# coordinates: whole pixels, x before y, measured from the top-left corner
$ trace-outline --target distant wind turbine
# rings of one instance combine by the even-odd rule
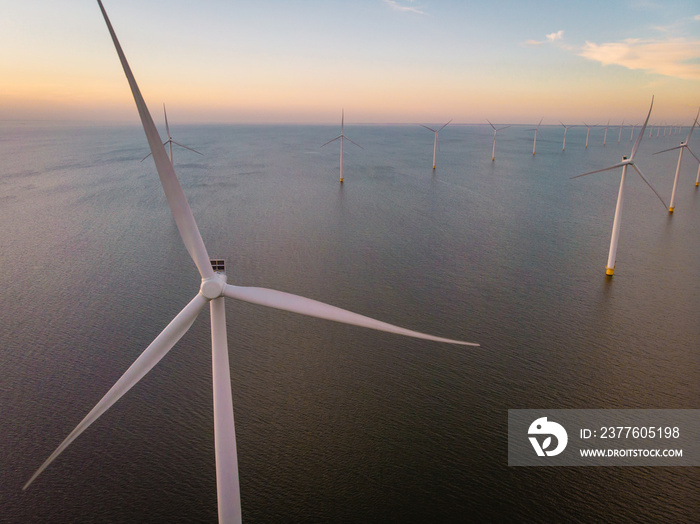
[[[536,149],[536,142],[539,128],[543,120],[543,117],[538,124],[536,128],[530,129],[535,131],[534,135],[533,148],[532,154],[535,155]]]
[[[567,132],[569,127],[575,127],[572,125],[567,126],[560,121],[561,125],[564,127],[565,131],[564,130],[563,144],[562,151],[565,151],[566,137]]]
[[[698,122],[698,117],[700,117],[700,108],[692,126],[685,141],[682,141],[679,146],[660,151],[653,154],[657,154],[678,149],[679,153],[678,162],[673,185],[671,198],[668,211],[672,214],[674,211],[675,197],[683,155],[683,150],[686,149],[700,164],[700,160],[690,149],[688,145],[689,140],[693,132],[695,126]],[[698,176],[700,179],[700,167],[699,165]],[[696,187],[698,184],[698,180],[696,180]]]
[[[507,128],[511,126],[509,125],[497,128],[487,119],[487,120],[491,126],[494,130],[493,142],[492,151],[492,161],[495,161],[495,156],[496,138],[497,132]]]
[[[606,125],[604,136],[604,140],[603,145],[606,146],[607,134],[609,126],[610,121],[609,119]]]
[[[173,161],[173,143],[183,148],[203,156],[201,152],[179,143],[173,139],[170,133],[169,128],[165,104],[163,104],[164,116],[165,117],[166,131],[168,138],[162,145],[169,145],[169,157],[172,164]],[[151,156],[151,152],[140,161],[142,162]]]
[[[478,345],[428,335],[401,328],[310,299],[270,289],[227,285],[223,261],[210,259],[188,203],[163,146],[160,137],[101,1],[98,2],[132,92],[166,198],[181,237],[201,276],[200,290],[195,296],[145,350],[107,393],[29,479],[23,489],[27,488],[73,441],[148,373],[170,350],[189,329],[204,306],[209,303],[212,339],[212,356],[214,432],[218,510],[219,521],[223,523],[240,523],[242,517],[230,371],[229,366],[224,299],[229,298],[310,316],[428,340],[467,345]]]
[[[619,145],[621,138],[621,134],[624,124],[624,120],[623,120],[619,127],[618,142]]]
[[[434,142],[433,163],[433,170],[437,169],[436,168],[436,155],[438,147],[439,141],[438,137],[438,133],[448,125],[452,120],[450,120],[440,128],[436,130],[427,126],[420,124],[423,127],[433,132],[434,132]]]
[[[584,126],[585,124],[587,128],[587,132],[585,145],[585,149],[587,149],[589,141],[589,137],[590,131],[591,126],[585,123],[585,120],[584,122]],[[607,126],[606,128],[606,135],[607,133]]]
[[[641,131],[634,145],[629,158],[623,156],[621,162],[612,166],[579,175],[571,178],[577,178],[622,167],[622,172],[620,185],[614,218],[608,259],[606,267],[606,275],[612,276],[616,265],[616,254],[618,242],[624,193],[623,194],[625,178],[628,166],[632,167],[642,179],[649,186],[666,208],[666,204],[661,197],[658,192],[654,189],[634,163],[634,158],[637,152],[641,142],[652,110],[654,97],[652,97],[650,109]]]
[[[340,135],[333,139],[323,144],[321,147],[323,147],[337,140],[340,140],[340,183],[343,183],[344,179],[343,168],[343,143],[344,139],[363,149],[360,145],[356,143],[346,136],[344,134],[344,108],[341,112],[341,131]]]
[[[635,126],[639,124],[634,124],[631,130],[630,141],[631,143],[633,140],[633,135],[636,128],[637,127]]]

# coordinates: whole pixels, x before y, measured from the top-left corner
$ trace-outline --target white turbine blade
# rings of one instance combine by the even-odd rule
[[[698,158],[697,154],[696,156],[688,146],[685,146],[686,150],[700,163],[700,158]]]
[[[635,164],[630,164],[642,179],[650,188],[656,195],[664,206],[665,211],[666,210],[668,209],[668,205],[666,205],[663,199],[650,183],[644,176],[641,171],[637,168]]]
[[[494,130],[495,131],[497,131],[496,127],[487,119],[487,121]]]
[[[184,145],[174,140],[171,140],[171,142],[181,147],[196,153],[200,155],[204,156],[203,153],[200,152],[194,149]]]
[[[149,154],[145,156],[145,157],[140,160],[140,162],[143,162],[144,161],[151,156],[152,153],[149,153]]]
[[[654,96],[652,96],[651,104],[650,107],[649,112],[645,121],[643,125],[640,133],[634,145],[630,156],[630,160],[633,160],[640,145],[651,114],[654,100]]]
[[[185,246],[197,267],[202,278],[208,278],[214,275],[207,252],[188,203],[174,171],[173,166],[166,153],[154,123],[125,56],[101,0],[97,0],[111,36],[132,92],[139,114],[154,160],[158,174],[170,208]]]
[[[215,448],[218,510],[219,523],[240,523],[242,519],[241,514],[241,503],[236,441],[227,339],[225,311],[225,302],[223,298],[217,298],[210,302],[212,346],[213,404],[214,408]]]
[[[361,147],[359,148],[364,149],[363,147],[352,140],[346,136],[344,136],[344,138],[352,143],[358,147]]]
[[[422,124],[418,124],[421,126],[433,132],[437,132],[436,130]]]
[[[508,125],[498,128],[498,131],[504,130],[505,129],[511,127],[511,125]]]
[[[165,104],[163,104],[164,114],[166,128],[166,132],[169,139],[170,139],[171,135],[170,134],[168,122],[167,118],[167,114],[165,106]]]
[[[325,143],[321,146],[319,147],[323,147],[333,142],[342,138],[347,138],[342,135],[339,135],[339,136]]]
[[[593,174],[611,170],[621,167],[630,163],[626,161],[614,165],[612,166],[597,170],[578,175],[574,176],[569,179],[573,179]]]
[[[144,351],[107,393],[30,478],[23,488],[25,491],[37,477],[87,428],[115,403],[159,362],[186,332],[193,323],[201,309],[208,300],[199,293],[168,325]]]
[[[537,130],[539,128],[543,120],[543,116],[537,126]]]
[[[690,139],[693,132],[694,128],[698,122],[698,117],[700,117],[700,107],[697,115],[686,139],[685,143],[687,144]]]
[[[423,339],[462,345],[479,346],[479,344],[460,341],[433,336],[399,327],[358,314],[314,300],[283,292],[270,289],[254,287],[245,287],[226,285],[223,295],[227,297],[309,316],[372,329]]]
[[[439,130],[438,128],[438,132],[445,128],[445,127],[451,123],[452,119],[449,121],[441,127],[440,128]]]
[[[655,155],[662,153],[671,151],[683,148],[686,145],[680,145],[678,146],[677,146],[659,151],[655,153],[652,154]]]

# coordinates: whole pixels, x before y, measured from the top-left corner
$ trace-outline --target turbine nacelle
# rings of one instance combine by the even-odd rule
[[[206,299],[212,300],[223,296],[226,283],[226,274],[219,272],[210,277],[202,279],[202,282],[200,288],[200,292]]]

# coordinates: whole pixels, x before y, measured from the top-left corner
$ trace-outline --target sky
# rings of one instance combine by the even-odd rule
[[[637,123],[645,118],[653,94],[655,99],[651,122],[690,125],[700,105],[700,4],[695,0],[589,0],[584,2],[509,0],[495,2],[463,0],[290,0],[246,1],[224,0],[102,0],[151,111],[167,104],[169,119],[181,123],[337,123],[344,108],[346,123],[483,123],[524,124],[595,123]],[[72,120],[111,123],[138,123],[138,115],[96,0],[0,0],[0,120]]]

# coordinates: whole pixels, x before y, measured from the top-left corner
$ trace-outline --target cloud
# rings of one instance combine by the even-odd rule
[[[555,33],[553,33],[546,35],[546,39],[551,42],[562,39],[564,31],[560,30]]]
[[[384,0],[385,3],[391,7],[396,10],[407,12],[413,12],[419,14],[426,14],[420,8],[412,6],[402,5],[397,2],[398,1],[392,0]],[[412,2],[412,0],[407,1]]]
[[[552,43],[563,38],[564,31],[562,30],[557,31],[557,32],[545,35],[545,41],[533,40],[528,40],[523,43],[523,45],[530,46],[538,46],[542,45],[546,43]]]
[[[625,41],[598,44],[587,41],[579,55],[588,59],[599,62],[603,65],[617,65],[635,70],[640,70],[672,77],[695,80],[700,80],[700,64],[698,60],[700,56],[700,40],[688,40],[680,38],[665,40],[626,39]]]

